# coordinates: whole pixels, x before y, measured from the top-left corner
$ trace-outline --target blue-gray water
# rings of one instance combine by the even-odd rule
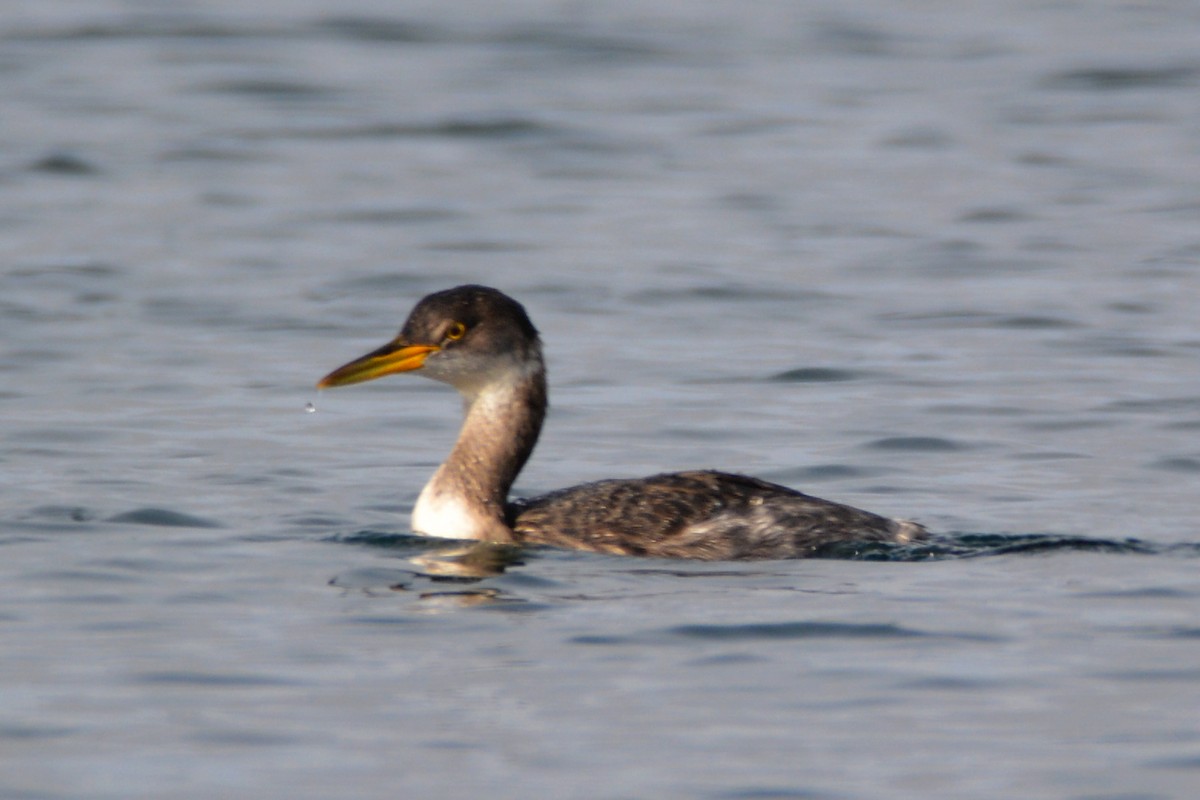
[[[654,3],[144,2],[7,4],[0,27],[0,798],[699,798],[703,800],[1059,798],[1125,800],[1195,797],[1200,783],[1200,368],[1200,17],[1194,3]],[[695,565],[535,549],[481,581],[438,575],[428,545],[404,537],[408,508],[455,434],[460,404],[446,388],[405,377],[316,395],[315,379],[391,335],[422,293],[467,281],[495,284],[525,302],[547,343],[554,412],[519,489],[530,494],[589,479],[701,466],[745,471],[890,515],[918,518],[946,537],[934,549],[801,562]]]

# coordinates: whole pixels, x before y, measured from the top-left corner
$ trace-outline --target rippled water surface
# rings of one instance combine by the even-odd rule
[[[714,800],[905,798],[1191,799],[1200,785],[1200,329],[1200,14],[1193,3],[548,3],[16,3],[0,17],[0,638],[0,798],[700,798]],[[459,403],[446,388],[404,377],[318,395],[314,380],[390,336],[421,294],[466,281],[494,284],[524,301],[546,340],[554,410],[518,490],[530,494],[585,480],[701,466],[744,471],[887,514],[920,519],[940,536],[922,547],[837,550],[815,561],[713,564],[627,559],[551,550],[451,549],[407,535],[407,511],[457,430]]]

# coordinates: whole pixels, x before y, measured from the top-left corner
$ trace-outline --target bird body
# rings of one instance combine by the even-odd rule
[[[370,380],[396,372],[415,371],[456,387],[464,399],[465,417],[455,446],[420,494],[412,514],[412,530],[428,536],[517,544],[539,544],[617,554],[720,560],[806,557],[833,543],[859,541],[910,542],[926,536],[918,523],[890,519],[751,477],[712,471],[677,472],[644,478],[605,480],[567,488],[529,499],[508,501],[509,490],[534,449],[547,409],[546,375],[539,336],[520,303],[492,288],[467,285],[429,295],[417,304],[395,340],[333,371],[317,385],[323,388]]]
[[[573,487],[512,504],[510,520],[519,541],[619,554],[725,560],[809,557],[828,544],[845,541],[887,541],[904,543],[920,537],[924,531],[916,523],[893,520],[798,492],[786,487],[748,476],[712,471],[685,471],[642,478],[605,480]]]

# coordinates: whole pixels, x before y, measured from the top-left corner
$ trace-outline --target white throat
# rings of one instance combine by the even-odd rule
[[[411,527],[414,532],[426,536],[451,539],[483,540],[488,538],[487,533],[491,528],[475,509],[459,495],[446,491],[438,485],[437,472],[419,494],[411,516]]]
[[[465,416],[457,441],[449,457],[435,472],[420,494],[412,512],[411,527],[417,533],[432,537],[510,542],[514,537],[504,518],[507,493],[533,448],[545,413],[544,372],[540,357],[531,363],[510,365],[510,369],[497,371],[486,384],[457,387],[464,396]]]

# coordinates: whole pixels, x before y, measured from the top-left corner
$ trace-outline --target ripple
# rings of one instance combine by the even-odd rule
[[[111,432],[89,428],[76,428],[64,427],[62,428],[36,428],[23,430],[13,433],[9,438],[15,441],[66,444],[81,444],[102,441],[112,436]]]
[[[1189,397],[1156,398],[1133,400],[1111,401],[1100,406],[1096,409],[1103,412],[1163,413],[1174,415],[1185,413],[1200,413],[1200,397]]]
[[[1082,327],[1078,322],[1060,317],[1031,315],[1016,315],[1018,316],[1001,317],[994,322],[995,327],[1020,330],[1047,330],[1070,329]]]
[[[985,207],[976,209],[963,213],[959,218],[960,222],[989,224],[1023,222],[1034,219],[1034,215],[1018,209],[1002,207]]]
[[[28,574],[24,577],[43,583],[60,582],[75,586],[86,584],[143,585],[148,581],[148,576],[135,576],[123,571],[104,570],[99,568],[77,567],[50,570]],[[107,595],[63,596],[58,599],[66,603],[113,604],[121,604],[129,601],[127,597],[115,594]]]
[[[33,741],[61,738],[75,733],[77,729],[63,726],[51,726],[33,723],[28,724],[14,723],[0,725],[0,740],[10,740]]]
[[[1150,468],[1174,472],[1189,474],[1195,474],[1200,473],[1200,458],[1184,457],[1169,457],[1157,460],[1149,464]]]
[[[847,464],[831,463],[814,465],[785,470],[778,470],[763,474],[764,478],[782,484],[800,484],[811,482],[834,480],[859,479],[878,475],[880,471]]]
[[[767,660],[763,657],[755,654],[742,652],[724,653],[691,660],[687,662],[689,666],[705,668],[710,667],[723,667],[730,666],[739,667],[739,665],[761,663]]]
[[[911,689],[941,692],[946,691],[963,691],[975,693],[1003,688],[1007,682],[997,680],[958,676],[936,676],[907,681],[900,684],[907,689]]]
[[[242,79],[210,83],[200,87],[204,91],[226,94],[240,95],[269,100],[292,102],[308,102],[318,100],[323,100],[336,94],[336,90],[303,81],[284,79],[258,78]]]
[[[1029,409],[1013,406],[960,403],[941,403],[928,406],[928,412],[936,414],[972,415],[1012,417],[1026,415],[1031,413]]]
[[[406,532],[382,531],[376,531],[367,529],[350,533],[336,534],[326,538],[324,541],[363,545],[379,548],[394,548],[418,550],[425,550],[438,544],[429,538]]]
[[[1080,338],[1053,343],[1057,348],[1090,356],[1129,358],[1160,358],[1180,355],[1170,345],[1164,346],[1148,341],[1143,337],[1134,335],[1107,333],[1094,334]]]
[[[424,625],[426,621],[409,614],[374,615],[365,614],[347,617],[346,621],[352,624],[375,627],[411,627]]]
[[[195,145],[187,145],[163,150],[158,159],[164,163],[179,162],[183,163],[192,162],[206,163],[213,162],[223,162],[237,164],[269,161],[268,157],[262,153],[247,148],[225,144],[219,145],[207,143]],[[204,195],[206,201],[214,205],[238,205],[243,201],[239,196],[227,193],[211,192]]]
[[[883,147],[914,150],[922,150],[934,152],[947,150],[954,144],[954,138],[950,133],[941,129],[930,127],[913,127],[900,130],[882,139],[880,143]]]
[[[714,800],[843,800],[849,796],[842,794],[833,794],[817,790],[765,787],[747,787],[706,795]]]
[[[57,521],[82,522],[94,521],[97,517],[96,512],[83,506],[67,505],[46,505],[33,508],[29,512],[30,517],[38,519],[45,519]]]
[[[1200,76],[1200,69],[1190,65],[1164,65],[1155,67],[1089,67],[1061,72],[1045,77],[1041,83],[1043,88],[1062,90],[1089,91],[1115,91],[1154,88],[1179,88],[1193,85]]]
[[[136,524],[163,527],[218,528],[224,527],[220,522],[167,509],[149,507],[125,512],[110,517],[105,521],[115,523]]]
[[[396,270],[370,273],[366,275],[334,280],[309,294],[313,299],[324,300],[345,295],[405,295],[421,293],[427,291],[431,285],[429,275],[421,272],[405,272]]]
[[[43,263],[28,264],[16,267],[4,274],[0,279],[6,282],[15,280],[24,282],[31,279],[36,283],[62,288],[76,287],[81,280],[87,281],[119,278],[123,276],[125,271],[119,267],[109,263],[91,260],[71,261],[61,261],[56,260]]]
[[[563,129],[531,118],[511,116],[479,117],[452,117],[432,122],[378,122],[366,124],[289,129],[285,132],[271,130],[262,132],[260,137],[273,139],[283,136],[294,138],[344,140],[351,139],[435,138],[501,140],[520,139],[563,134]]]
[[[28,169],[33,172],[37,172],[60,176],[73,177],[91,177],[101,174],[102,170],[94,163],[77,154],[69,152],[59,152],[49,154],[38,159],[31,164]]]
[[[414,572],[410,570],[387,568],[361,568],[340,573],[329,581],[330,586],[348,589],[384,589],[395,590],[403,587],[414,578]]]
[[[422,224],[447,221],[463,217],[462,212],[446,208],[434,207],[421,207],[399,208],[377,207],[379,208],[363,208],[336,212],[322,218],[331,222],[376,225],[399,225]]]
[[[1200,771],[1200,756],[1190,754],[1182,756],[1155,760],[1147,763],[1146,766],[1153,768],[1190,770]]]
[[[883,542],[845,542],[828,545],[819,549],[814,557],[843,560],[904,562],[1017,555],[1035,555],[1062,552],[1099,552],[1120,555],[1200,556],[1200,543],[1191,543],[1163,545],[1132,538],[1118,540],[1054,534],[960,533],[935,534],[931,539],[918,543],[902,545]]]
[[[535,243],[516,240],[486,239],[461,239],[432,242],[425,245],[421,249],[438,252],[453,252],[486,254],[495,253],[518,253],[536,250],[540,248]]]
[[[865,446],[878,450],[908,452],[927,452],[931,453],[954,452],[964,450],[966,446],[948,439],[940,437],[916,436],[906,437],[887,437],[870,442]]]
[[[214,39],[256,38],[284,34],[283,30],[257,27],[241,19],[236,26],[187,16],[172,14],[121,15],[113,20],[90,21],[58,27],[48,26],[32,27],[7,34],[5,39],[58,41],[159,38]]]
[[[399,44],[428,43],[446,40],[446,34],[430,25],[380,16],[363,16],[348,14],[327,17],[317,21],[313,26],[319,31],[353,41]]]
[[[1146,682],[1179,682],[1193,684],[1200,680],[1200,669],[1194,668],[1186,669],[1139,669],[1111,672],[1095,673],[1096,677],[1119,681]]]
[[[1052,267],[1052,263],[1041,260],[991,256],[983,246],[973,241],[949,240],[915,246],[908,252],[890,256],[885,260],[871,261],[863,265],[873,271],[892,273],[901,264],[917,273],[929,278],[940,279],[1010,279],[1015,276],[1032,274],[1044,271]]]
[[[774,382],[797,383],[819,383],[844,382],[862,379],[871,376],[868,372],[845,369],[820,367],[803,367],[785,371],[772,375],[768,380]]]
[[[1050,461],[1073,460],[1089,459],[1093,457],[1087,454],[1069,451],[1040,451],[1036,452],[1030,452],[1014,453],[1010,457],[1016,460],[1033,461]]]
[[[1200,627],[1174,627],[1160,632],[1156,635],[1166,638],[1195,639],[1200,639]]]
[[[574,644],[612,646],[631,644],[664,643],[671,640],[757,641],[808,639],[913,639],[917,638],[960,639],[979,642],[999,641],[996,637],[966,633],[926,632],[889,623],[853,623],[804,620],[766,623],[691,624],[629,634],[591,634],[572,637],[567,641]]]
[[[289,745],[304,741],[303,737],[296,735],[285,734],[273,731],[234,730],[208,731],[194,734],[188,737],[192,741],[202,744],[209,744],[218,746],[239,748],[246,747],[267,747]]]
[[[1086,598],[1110,598],[1133,599],[1146,599],[1156,601],[1167,599],[1184,599],[1193,597],[1196,593],[1171,587],[1140,587],[1140,588],[1105,591],[1083,592],[1075,596]]]
[[[986,555],[1029,554],[1059,551],[1079,551],[1106,552],[1120,554],[1150,554],[1167,552],[1171,547],[1158,546],[1136,539],[1114,540],[1055,534],[960,534],[941,540],[964,550],[953,555],[981,556]]]
[[[244,324],[238,312],[238,305],[232,301],[201,298],[197,297],[161,296],[146,298],[141,303],[146,317],[154,322],[168,324],[185,324],[228,328]]]
[[[930,634],[891,624],[866,624],[799,621],[793,622],[733,624],[697,624],[676,626],[665,630],[667,634],[688,638],[718,640],[824,638],[905,638],[922,637]]]
[[[1065,317],[1046,315],[1008,315],[973,309],[952,309],[936,312],[891,313],[880,316],[885,322],[922,323],[939,328],[994,328],[1010,330],[1068,330],[1085,327],[1082,323]]]
[[[650,289],[628,294],[628,301],[642,304],[655,305],[662,303],[689,300],[715,301],[720,303],[737,302],[809,302],[827,299],[827,295],[820,292],[789,289],[781,287],[727,283],[701,285],[670,289]]]
[[[574,26],[545,25],[517,26],[490,36],[490,40],[501,46],[538,51],[555,59],[574,64],[589,64],[618,62],[624,66],[640,62],[659,61],[671,55],[671,51],[656,43],[642,39],[581,30]]]
[[[137,679],[141,683],[218,688],[246,688],[300,686],[303,682],[268,675],[226,672],[209,672],[183,670],[179,671],[160,671],[141,673]]]

